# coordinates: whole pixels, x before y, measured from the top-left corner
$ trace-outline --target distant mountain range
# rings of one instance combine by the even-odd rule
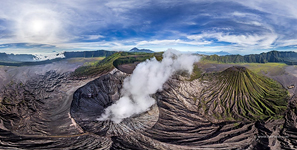
[[[113,51],[97,50],[99,51],[91,51],[71,52],[66,52],[53,54],[45,55],[22,54],[12,54],[0,53],[0,65],[9,66],[16,66],[31,65],[35,65],[46,64],[50,63],[64,59],[70,58],[81,57],[104,57],[112,55],[112,54],[117,52]]]
[[[112,55],[112,54],[117,52],[113,51],[99,50],[98,50],[96,51],[81,51],[69,52],[65,52],[63,53],[66,59],[67,58],[83,57],[104,57]]]
[[[203,59],[221,62],[224,63],[261,63],[274,62],[278,62],[285,63],[289,65],[297,65],[297,53],[293,51],[274,51],[276,50],[265,53],[257,54],[243,55],[245,56],[239,55],[228,55],[224,56],[212,55],[204,57]]]
[[[133,48],[128,52],[137,52],[150,53],[154,53],[154,51],[147,49],[139,49],[135,47]]]
[[[231,55],[227,52],[221,51],[219,52],[210,53],[202,52],[197,52],[194,54],[208,55],[203,57],[203,59],[221,62],[224,63],[257,63],[278,62],[285,63],[289,65],[297,65],[297,53],[292,51],[272,51],[265,53],[257,54],[243,55],[245,56],[239,55]],[[20,64],[26,65],[30,65],[48,63],[56,61],[67,58],[86,57],[84,58],[91,57],[106,57],[116,53],[116,51],[96,50],[98,51],[93,51],[67,52],[59,53],[48,56],[28,54],[12,54],[0,53],[0,65],[17,66],[22,65]],[[151,53],[155,52],[151,50],[134,48],[127,52],[136,52]]]
[[[12,54],[0,53],[0,61],[5,62],[25,62],[36,61],[37,57],[35,55],[29,54]]]
[[[35,62],[48,60],[52,60],[57,58],[61,59],[63,58],[67,58],[86,57],[84,58],[93,57],[106,57],[116,53],[116,51],[98,50],[96,51],[76,51],[59,53],[55,54],[46,55],[42,55],[24,54],[14,54],[0,53],[0,62],[11,63],[31,62]],[[150,53],[154,53],[154,51],[147,49],[139,49],[135,47],[128,52],[137,52]]]
[[[204,52],[198,51],[193,54],[209,55],[220,55],[218,56],[232,55],[229,53],[224,51],[214,52]]]

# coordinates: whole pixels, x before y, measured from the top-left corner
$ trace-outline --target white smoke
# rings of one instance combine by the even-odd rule
[[[177,71],[183,70],[188,71],[191,75],[192,71],[194,62],[198,62],[200,57],[188,54],[183,54],[175,50],[170,49],[165,51],[163,55],[163,60],[160,62],[153,58],[137,65],[131,76],[127,77],[124,81],[123,88],[121,92],[123,96],[114,104],[105,109],[105,113],[99,118],[96,120],[102,121],[107,120],[111,120],[116,123],[120,123],[124,118],[127,118],[133,115],[142,113],[148,110],[155,102],[151,95],[161,90],[164,83]]]
[[[54,59],[59,58],[65,58],[63,51],[62,53],[50,53],[45,55],[43,54],[35,54],[35,58],[32,58],[36,61],[41,61]]]

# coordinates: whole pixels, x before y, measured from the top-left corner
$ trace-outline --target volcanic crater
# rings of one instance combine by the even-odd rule
[[[98,118],[103,114],[105,109],[109,106],[117,102],[121,95],[122,84],[127,74],[119,71],[115,71],[112,73],[106,74],[78,89],[74,94],[73,99],[70,110],[71,115],[78,124],[86,131],[94,133],[99,135],[114,136],[126,134],[133,131],[145,130],[150,128],[157,122],[159,113],[157,105],[154,105],[148,112],[124,119],[121,123],[117,124],[110,120],[106,121],[98,121]]]

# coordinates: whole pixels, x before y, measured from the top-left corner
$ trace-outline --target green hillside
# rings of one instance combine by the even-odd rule
[[[215,117],[219,119],[236,120],[259,120],[272,117],[278,117],[286,109],[287,103],[288,93],[280,84],[275,81],[271,79],[254,73],[248,69],[244,67],[235,66],[227,69],[221,72],[217,73],[209,74],[205,74],[201,79],[210,82],[209,86],[203,89],[199,105],[206,113],[211,114]]]
[[[96,75],[106,73],[110,71],[119,65],[123,64],[127,64],[137,62],[141,62],[153,57],[156,57],[157,60],[161,60],[162,58],[162,53],[143,53],[135,52],[137,53],[125,52],[117,52],[105,58],[101,61],[96,62],[86,66],[82,66],[76,69],[72,74],[72,76],[77,77],[83,77]]]

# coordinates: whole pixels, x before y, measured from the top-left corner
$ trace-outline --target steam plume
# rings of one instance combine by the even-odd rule
[[[193,63],[199,61],[199,57],[193,55],[183,54],[175,50],[169,49],[163,55],[163,60],[160,62],[153,58],[137,65],[132,75],[128,77],[124,80],[123,88],[121,92],[123,96],[114,104],[105,109],[105,113],[99,118],[96,120],[102,121],[107,120],[111,120],[116,123],[120,123],[124,118],[127,118],[133,115],[142,113],[148,110],[156,102],[150,95],[155,93],[159,90],[162,90],[163,85],[169,78],[172,75],[177,71],[182,70],[188,71],[191,75],[193,67]]]
[[[35,58],[33,59],[36,61],[41,61],[54,59],[59,58],[65,58],[64,53],[53,53],[45,55],[39,54],[35,54]]]

